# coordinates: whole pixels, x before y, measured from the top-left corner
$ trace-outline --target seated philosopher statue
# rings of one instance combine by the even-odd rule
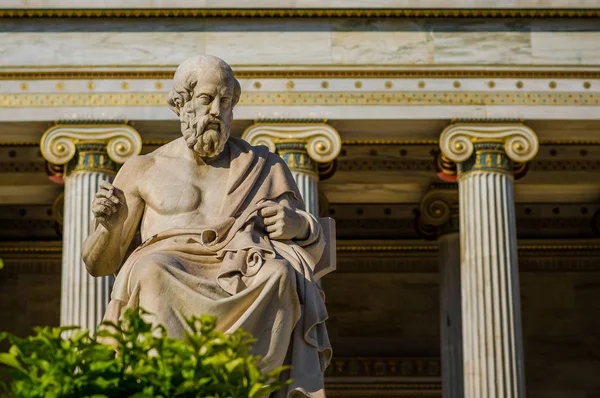
[[[229,65],[219,58],[203,55],[186,60],[177,68],[168,102],[180,119],[182,136],[149,154],[135,157],[125,162],[112,183],[103,182],[92,204],[94,218],[89,236],[83,245],[83,258],[88,272],[95,277],[118,273],[104,320],[117,321],[126,309],[140,307],[150,312],[153,322],[163,324],[171,337],[181,337],[187,326],[184,319],[192,315],[209,314],[218,316],[218,329],[227,333],[243,327],[258,339],[252,353],[264,357],[263,370],[268,371],[282,365],[291,365],[292,384],[276,396],[324,397],[323,372],[331,359],[331,349],[325,325],[327,315],[322,292],[313,277],[313,269],[326,247],[322,229],[316,218],[305,211],[301,196],[291,173],[283,160],[263,146],[253,146],[236,137],[230,137],[233,110],[242,91]]]

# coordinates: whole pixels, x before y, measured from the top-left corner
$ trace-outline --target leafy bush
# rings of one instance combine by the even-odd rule
[[[98,398],[129,397],[134,398],[169,397],[264,397],[288,384],[277,379],[284,368],[280,368],[268,374],[262,374],[258,367],[259,357],[250,355],[250,347],[253,340],[249,333],[239,330],[231,335],[216,331],[216,318],[210,316],[192,317],[187,322],[191,330],[182,340],[168,337],[163,326],[154,327],[142,318],[146,314],[143,310],[126,312],[123,320],[116,324],[105,322],[95,338],[90,336],[88,331],[73,327],[50,328],[46,327],[35,328],[35,335],[22,339],[6,333],[0,333],[0,341],[7,339],[12,345],[7,353],[0,353],[0,362],[10,367],[11,382],[2,386],[9,397],[28,398],[78,398],[83,397]],[[101,343],[97,338],[113,341],[115,346]]]

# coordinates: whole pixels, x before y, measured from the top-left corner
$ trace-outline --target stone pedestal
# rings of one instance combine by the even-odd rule
[[[463,398],[462,343],[461,308],[460,256],[458,197],[456,184],[449,184],[444,186],[431,189],[424,197],[421,203],[420,218],[421,229],[427,230],[428,236],[437,238],[439,250],[440,294],[440,314],[442,385],[443,398]]]
[[[537,137],[532,130],[521,124],[454,124],[445,129],[440,138],[440,146],[443,154],[458,165],[460,221],[463,365],[465,398],[525,397],[525,389],[520,306],[519,281],[513,187],[513,171],[516,163],[525,163],[534,157],[538,149]]]
[[[306,206],[307,211],[318,217],[319,213],[318,200],[318,184],[319,178],[317,163],[325,163],[332,162],[338,155],[341,149],[341,139],[336,130],[324,123],[305,124],[297,123],[259,123],[249,127],[244,133],[243,138],[253,145],[266,145],[270,151],[279,154],[287,164],[295,179]]]
[[[63,179],[65,184],[63,230],[63,250],[61,296],[61,325],[74,325],[94,331],[102,319],[109,300],[112,277],[102,277],[96,278],[89,275],[81,259],[82,243],[88,235],[92,219],[91,204],[101,181],[106,180],[111,182],[116,172],[117,163],[122,163],[130,157],[139,154],[142,143],[138,133],[132,128],[126,125],[59,125],[51,128],[42,136],[41,145],[42,154],[49,163],[56,165],[64,165]]]

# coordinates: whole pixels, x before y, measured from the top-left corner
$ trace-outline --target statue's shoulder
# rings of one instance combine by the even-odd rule
[[[162,158],[169,158],[178,157],[178,153],[180,150],[181,142],[178,141],[181,139],[177,139],[159,147],[153,151],[146,154],[134,156],[125,162],[121,169],[129,173],[139,174],[151,169],[156,162]]]
[[[282,159],[277,155],[270,152],[267,146],[261,145],[255,146],[240,138],[236,137],[230,137],[229,139],[230,145],[237,149],[238,151],[252,153],[254,156],[265,159],[267,163],[284,163]]]
[[[176,156],[180,154],[182,148],[183,138],[184,137],[180,137],[159,147],[146,155],[153,159],[161,157],[167,157]]]
[[[139,155],[131,159],[135,161],[135,166],[141,167],[148,169],[156,163],[162,161],[168,161],[171,159],[180,159],[182,156],[182,150],[184,146],[183,142],[183,138],[179,138],[163,145],[148,153],[143,155]]]
[[[137,179],[141,178],[143,173],[150,168],[151,164],[153,163],[152,158],[148,155],[138,155],[132,157],[125,162],[121,167],[118,174],[122,179],[125,175],[129,178]]]
[[[229,137],[229,144],[232,149],[237,152],[244,153],[248,153],[261,158],[265,158],[265,159],[270,157],[270,153],[267,147],[263,145],[255,146],[240,138],[236,137]]]

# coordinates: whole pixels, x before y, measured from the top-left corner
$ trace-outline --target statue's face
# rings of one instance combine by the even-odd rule
[[[188,147],[196,152],[201,158],[212,158],[220,154],[223,150],[230,133],[233,110],[234,82],[221,69],[216,68],[199,72],[198,80],[191,99],[185,103],[180,113],[181,128]]]

